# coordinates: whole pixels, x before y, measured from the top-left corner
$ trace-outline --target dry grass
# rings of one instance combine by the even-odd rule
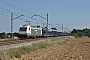
[[[43,41],[41,42],[32,44],[31,46],[23,46],[18,48],[12,49],[1,51],[0,52],[0,60],[9,60],[13,58],[19,58],[23,55],[31,52],[31,51],[35,51],[42,48],[46,48],[46,46],[50,45],[47,41]],[[67,40],[63,43],[65,43],[71,39],[70,37],[55,37],[57,38],[52,38],[50,39],[52,43],[52,41],[57,41],[56,43],[60,44],[58,41],[59,39],[59,41],[62,40]],[[55,42],[53,42],[53,43],[54,43]]]

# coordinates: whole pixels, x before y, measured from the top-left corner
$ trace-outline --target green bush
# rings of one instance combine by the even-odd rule
[[[90,37],[90,33],[89,32],[88,37]]]
[[[7,36],[5,35],[1,35],[0,38],[3,39],[7,38]]]
[[[78,32],[78,36],[81,37],[85,36],[84,35],[84,33],[82,32]]]
[[[74,30],[70,33],[76,37],[78,36],[79,37],[86,36],[90,37],[90,29],[84,28],[86,29],[80,30],[82,29],[72,29]]]
[[[73,33],[73,36],[76,38],[80,38],[84,36],[84,33],[80,32],[76,33]]]
[[[76,38],[78,38],[79,37],[77,33],[75,33],[72,35]]]

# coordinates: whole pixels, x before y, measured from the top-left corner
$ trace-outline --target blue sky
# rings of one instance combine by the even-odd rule
[[[79,29],[86,28],[90,28],[90,22],[89,24],[90,20],[90,0],[4,0],[0,0],[1,1],[4,1],[0,3],[0,8],[1,6],[0,11],[0,32],[9,32],[11,31],[10,27],[11,29],[11,21],[10,23],[11,18],[10,15],[11,17],[11,12],[1,9],[2,8],[15,12],[14,15],[14,17],[16,17],[20,15],[20,14],[24,14],[25,16],[22,16],[18,19],[16,19],[12,22],[14,23],[13,26],[13,30],[14,32],[18,32],[19,26],[23,24],[28,24],[24,21],[27,20],[30,20],[31,21],[31,25],[41,25],[42,27],[42,23],[45,23],[45,27],[46,25],[46,20],[37,16],[38,17],[32,17],[37,20],[33,20],[29,18],[25,17],[26,16],[31,17],[31,16],[35,14],[40,15],[44,17],[46,17],[47,12],[49,15],[49,24],[51,24],[55,27],[57,27],[56,24],[60,24],[60,26],[63,22],[65,28],[66,27],[67,27],[71,29],[72,30],[74,28]],[[32,13],[28,13],[26,12],[25,11],[31,12]],[[22,18],[26,19],[24,20],[20,18]],[[11,5],[7,5],[7,3],[9,4]],[[23,10],[22,10],[19,9],[23,9]],[[15,13],[20,13],[18,14]],[[26,10],[24,11],[22,11],[24,10]],[[51,27],[50,25],[49,27]],[[3,2],[6,2],[4,3]]]

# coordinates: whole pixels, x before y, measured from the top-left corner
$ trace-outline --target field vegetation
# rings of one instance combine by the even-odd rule
[[[60,44],[60,40],[64,40],[63,43],[65,43],[70,40],[72,39],[69,37],[65,37],[61,36],[63,37],[49,38],[51,39],[47,38],[50,40],[46,41],[48,40],[36,43],[31,44],[33,45],[28,46],[24,46],[17,48],[6,50],[0,51],[0,60],[9,60],[13,58],[19,58],[23,55],[29,53],[33,51],[35,51],[39,49],[46,48],[46,47],[57,43]]]
[[[73,31],[71,32],[71,36],[72,34],[75,38],[79,38],[85,36],[90,37],[90,29],[84,28],[86,29],[79,30],[81,29],[73,29]]]

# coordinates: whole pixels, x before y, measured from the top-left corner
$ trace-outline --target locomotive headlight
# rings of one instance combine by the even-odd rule
[[[38,31],[36,30],[35,30],[36,32]]]

